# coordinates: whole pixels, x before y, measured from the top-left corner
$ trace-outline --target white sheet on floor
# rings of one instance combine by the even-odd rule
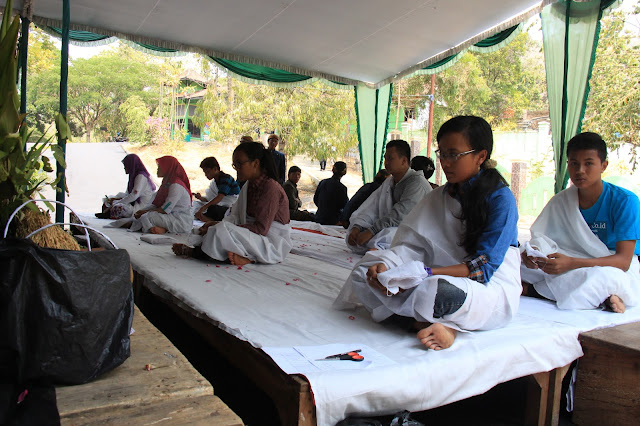
[[[241,268],[231,265],[176,257],[168,246],[149,245],[140,241],[140,235],[121,229],[102,229],[109,221],[82,216],[83,220],[107,234],[120,247],[128,250],[135,269],[145,275],[149,289],[212,323],[230,334],[255,346],[285,347],[359,343],[367,345],[397,363],[386,367],[344,371],[327,371],[306,374],[314,394],[318,425],[331,425],[350,415],[368,415],[389,414],[403,409],[417,411],[429,409],[480,394],[500,383],[531,374],[564,366],[583,354],[577,338],[580,331],[640,319],[640,310],[630,309],[624,314],[596,312],[561,312],[550,302],[522,297],[519,313],[507,327],[491,331],[460,333],[453,347],[439,352],[426,350],[415,337],[415,333],[400,328],[396,325],[375,323],[364,308],[347,311],[333,310],[331,306],[351,268],[291,253],[283,263],[275,265],[248,265]],[[169,234],[179,241],[188,242],[189,234]],[[317,235],[320,245],[327,238],[339,238]]]

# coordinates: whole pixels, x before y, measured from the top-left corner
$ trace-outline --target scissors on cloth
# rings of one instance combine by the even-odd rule
[[[316,361],[335,360],[349,360],[359,362],[364,360],[364,356],[360,355],[361,349],[351,351],[327,356],[326,358],[316,360]]]

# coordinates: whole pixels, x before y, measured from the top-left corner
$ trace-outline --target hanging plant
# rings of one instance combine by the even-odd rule
[[[63,151],[60,147],[52,144],[52,138],[43,136],[27,150],[27,143],[32,132],[28,130],[24,120],[26,114],[20,114],[17,87],[17,51],[20,20],[18,15],[11,22],[12,0],[6,2],[0,29],[0,223],[2,232],[9,217],[17,207],[38,195],[43,198],[41,192],[45,187],[49,186],[55,189],[62,175],[51,181],[40,177],[40,172],[54,172],[49,158],[43,153],[49,148],[55,160],[66,167]],[[24,212],[20,212],[13,228],[14,234],[16,228],[28,229],[28,223],[41,223],[41,220],[34,220],[33,215],[26,221]],[[68,137],[68,127],[65,117],[59,114],[56,125],[61,136]],[[62,229],[53,227],[50,235],[43,239],[47,240],[56,239]],[[46,216],[33,202],[26,206],[32,211]],[[47,207],[53,211],[52,206],[47,202]],[[67,240],[66,235],[59,239]]]

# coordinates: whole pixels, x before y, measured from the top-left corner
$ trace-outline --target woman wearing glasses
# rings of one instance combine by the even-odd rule
[[[232,156],[233,166],[237,173],[238,181],[247,181],[240,192],[238,199],[222,222],[215,222],[208,229],[203,239],[202,245],[194,248],[181,244],[174,244],[173,251],[177,255],[206,259],[210,258],[222,261],[228,260],[235,265],[243,265],[254,262],[269,264],[281,262],[291,250],[289,206],[287,195],[277,180],[272,154],[260,143],[254,142],[246,142],[237,146]]]
[[[472,116],[457,116],[444,123],[437,135],[439,147],[437,153],[448,182],[444,186],[434,189],[413,209],[400,225],[390,249],[368,252],[353,270],[334,306],[344,308],[359,302],[365,305],[377,322],[395,315],[413,318],[419,331],[417,337],[427,348],[436,350],[445,349],[452,345],[458,331],[486,330],[505,326],[517,312],[521,292],[519,252],[517,248],[517,226],[518,214],[515,199],[503,177],[489,163],[493,142],[491,127],[484,119]]]

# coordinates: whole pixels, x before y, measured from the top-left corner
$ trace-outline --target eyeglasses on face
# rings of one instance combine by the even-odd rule
[[[454,162],[458,160],[462,157],[468,154],[472,153],[476,151],[477,150],[474,149],[460,153],[452,154],[445,154],[440,152],[440,150],[436,150],[435,153],[437,157],[441,160],[448,160]]]
[[[252,160],[244,160],[246,161],[234,162],[232,163],[232,167],[237,170],[237,169],[241,167],[246,163],[250,162]]]

